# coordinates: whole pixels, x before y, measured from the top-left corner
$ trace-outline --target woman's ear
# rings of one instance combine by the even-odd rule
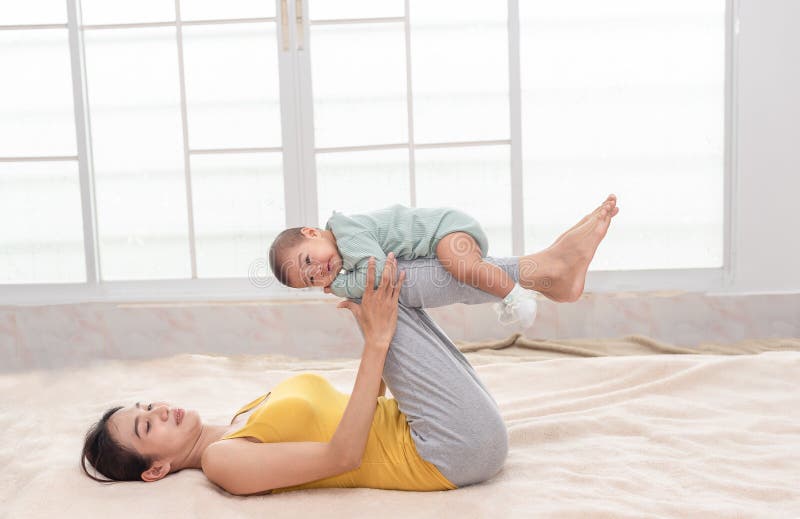
[[[169,462],[166,462],[162,464],[155,463],[147,471],[143,472],[141,476],[143,480],[147,482],[151,482],[159,480],[168,475],[171,466]]]

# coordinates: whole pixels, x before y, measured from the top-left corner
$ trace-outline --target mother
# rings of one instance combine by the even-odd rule
[[[363,487],[409,490],[446,490],[481,482],[495,475],[504,463],[508,447],[507,432],[496,404],[466,359],[422,308],[457,303],[476,304],[495,300],[494,296],[454,281],[435,258],[398,262],[391,256],[378,288],[366,291],[360,305],[346,300],[338,305],[352,311],[362,331],[365,344],[352,394],[348,398],[318,375],[299,375],[283,381],[266,394],[244,406],[227,425],[204,424],[196,411],[185,411],[162,401],[110,408],[86,435],[81,463],[87,476],[101,482],[86,469],[86,460],[109,479],[155,481],[185,468],[201,468],[210,480],[234,495],[246,495],[321,487]],[[617,211],[615,195],[611,196],[542,252],[519,258],[487,259],[504,269],[513,279],[555,301],[574,301],[582,294],[587,268]],[[381,375],[395,398],[382,397]],[[371,260],[367,287],[374,285],[374,264]]]

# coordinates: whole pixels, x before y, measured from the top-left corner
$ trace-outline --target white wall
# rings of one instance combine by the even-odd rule
[[[796,0],[739,0],[738,64],[735,71],[737,83],[737,105],[735,116],[736,171],[733,187],[733,284],[727,291],[737,293],[800,292],[800,31],[797,26],[800,15],[800,3]]]

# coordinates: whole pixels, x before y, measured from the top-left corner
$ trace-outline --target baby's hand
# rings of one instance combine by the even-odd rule
[[[324,293],[328,293],[328,294],[332,293],[331,288],[330,290],[330,285],[324,287]]]

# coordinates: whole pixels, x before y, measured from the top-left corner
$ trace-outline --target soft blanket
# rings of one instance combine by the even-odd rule
[[[138,400],[163,399],[197,410],[210,423],[228,423],[234,411],[281,380],[300,371],[320,372],[342,391],[351,391],[357,364],[356,360],[308,361],[267,355],[230,357],[186,354],[149,361],[106,361],[67,371],[44,371],[1,375],[0,383],[0,517],[18,518],[73,517],[197,517],[201,518],[356,517],[404,518],[479,517],[800,517],[800,351],[800,339],[771,339],[731,345],[707,345],[685,348],[638,336],[604,340],[546,341],[514,337],[493,343],[462,346],[499,404],[509,429],[510,451],[504,471],[485,483],[448,492],[420,493],[363,489],[334,489],[301,491],[272,496],[234,497],[212,484],[197,470],[185,470],[156,483],[137,482],[102,485],[84,477],[78,465],[83,438],[88,427],[111,405],[129,405]]]

